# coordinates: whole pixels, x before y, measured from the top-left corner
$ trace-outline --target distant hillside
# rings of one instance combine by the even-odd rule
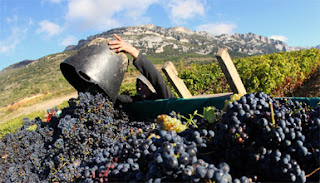
[[[40,94],[45,94],[52,93],[64,90],[72,89],[72,87],[64,78],[60,70],[59,64],[75,52],[85,44],[97,37],[113,38],[113,34],[117,34],[138,48],[149,57],[152,62],[161,64],[165,61],[182,62],[186,65],[193,62],[211,62],[215,60],[215,52],[220,48],[228,48],[228,52],[232,57],[265,54],[283,51],[290,51],[295,49],[289,47],[284,43],[280,41],[271,39],[251,33],[245,34],[224,35],[214,36],[206,32],[196,32],[183,27],[164,28],[153,25],[144,25],[140,26],[135,26],[112,29],[97,35],[90,36],[86,39],[81,39],[77,45],[71,45],[66,48],[64,52],[49,55],[36,60],[25,60],[10,66],[0,72],[0,107],[6,106],[24,98]]]
[[[72,88],[62,75],[60,71],[59,64],[73,53],[76,51],[69,51],[61,53],[49,55],[33,61],[24,61],[10,66],[0,72],[0,108],[6,106],[24,98],[29,97],[40,94],[46,94],[68,89]]]
[[[86,39],[80,40],[77,45],[71,45],[66,48],[66,50],[76,50],[80,48],[85,44],[98,37],[113,38],[113,34],[118,34],[125,39],[148,55],[155,57],[168,56],[173,56],[189,54],[206,55],[212,55],[220,48],[228,48],[230,55],[236,55],[241,56],[266,54],[283,51],[292,51],[297,49],[290,47],[281,41],[268,38],[267,37],[251,33],[229,35],[225,34],[216,36],[204,31],[199,32],[190,30],[184,27],[178,27],[164,28],[150,24],[149,25],[135,26],[112,29],[103,33],[90,36]]]
[[[15,69],[27,66],[30,64],[34,63],[36,60],[24,60],[20,62],[19,62],[8,67],[7,69]]]

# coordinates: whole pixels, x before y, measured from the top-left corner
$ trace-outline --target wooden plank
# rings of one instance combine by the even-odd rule
[[[231,92],[227,92],[229,93],[225,93],[211,94],[207,94],[201,95],[193,96],[190,98],[208,98],[223,97],[229,97],[234,94]]]
[[[227,51],[227,49],[222,49],[222,48],[218,50],[216,58],[217,58],[221,68],[230,86],[233,93],[237,93],[242,95],[246,94],[246,90],[237,71],[235,66],[232,61]]]
[[[180,98],[191,98],[192,96],[190,92],[187,88],[183,81],[183,80],[178,77],[178,72],[172,63],[172,62],[168,61],[170,62],[166,62],[164,66],[163,65],[162,70],[168,79],[169,81],[173,86],[175,90],[178,94]]]

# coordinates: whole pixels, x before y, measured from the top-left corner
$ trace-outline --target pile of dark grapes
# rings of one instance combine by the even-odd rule
[[[223,160],[228,162],[231,169],[231,174],[236,177],[244,175],[250,177],[255,181],[271,182],[275,181],[290,182],[294,182],[319,181],[320,153],[319,155],[320,121],[320,106],[313,108],[303,103],[302,104],[297,101],[293,101],[287,98],[276,100],[262,92],[254,94],[249,94],[242,96],[239,100],[232,103],[227,106],[227,111],[223,116],[211,149],[224,154]],[[318,169],[317,173],[308,174]]]
[[[175,113],[161,116],[161,121],[166,122],[173,130],[175,125],[191,124],[186,130],[166,131],[158,124],[160,120],[148,121],[136,121],[124,112],[114,108],[113,103],[105,96],[101,94],[79,93],[78,99],[69,99],[69,107],[64,109],[62,115],[58,118],[52,118],[50,122],[43,122],[38,118],[32,120],[24,119],[23,125],[17,132],[5,135],[0,141],[0,182],[170,182],[319,182],[320,153],[319,155],[320,106],[314,107],[288,99],[276,100],[262,92],[245,95],[228,105],[226,111],[216,110],[216,121],[212,123],[200,117],[194,118],[192,123],[187,122]]]

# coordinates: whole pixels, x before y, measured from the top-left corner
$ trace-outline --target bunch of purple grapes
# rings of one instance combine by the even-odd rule
[[[32,121],[26,118],[23,121],[23,126],[15,133],[9,133],[3,137],[0,141],[0,182],[39,182],[41,175],[41,164],[46,154],[46,143],[51,142],[52,138],[50,134],[54,131],[46,124],[42,123],[40,119],[38,118]]]
[[[157,121],[134,121],[125,113],[114,108],[112,101],[102,94],[79,93],[78,99],[69,99],[69,107],[64,109],[60,118],[52,118],[50,122],[43,122],[39,119],[31,120],[25,119],[22,127],[15,133],[4,136],[0,141],[0,182],[239,182],[262,181],[288,181],[295,182],[318,181],[319,174],[316,170],[320,166],[319,157],[320,106],[313,108],[305,104],[285,99],[276,100],[263,93],[247,94],[229,105],[225,113],[216,109],[216,120],[213,124],[200,117],[193,119],[193,123],[185,130],[181,132],[161,130]],[[186,121],[174,113],[163,116],[163,122],[177,118],[185,125]]]
[[[255,181],[266,181],[270,182],[275,181],[296,182],[319,181],[319,171],[309,175],[320,167],[319,158],[319,145],[320,115],[319,106],[314,108],[297,101],[293,101],[289,98],[284,98],[277,100],[264,93],[260,92],[253,94],[247,94],[243,96],[238,100],[228,105],[226,113],[224,114],[215,138],[213,139],[211,148],[218,152],[222,157],[231,167],[231,173],[234,177],[245,176],[252,178]]]

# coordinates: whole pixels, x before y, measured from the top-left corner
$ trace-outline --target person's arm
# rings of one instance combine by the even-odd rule
[[[118,35],[114,34],[114,37],[118,40],[110,41],[108,43],[109,45],[111,50],[115,50],[117,53],[121,52],[121,51],[132,55],[135,60],[137,58],[139,54],[139,50],[134,47],[130,44],[125,41],[122,40]]]
[[[118,35],[114,34],[114,36],[116,39],[117,40],[112,40],[108,42],[108,44],[111,50],[115,50],[116,53],[123,52],[130,54],[134,59],[138,57],[139,53],[139,50],[129,44],[121,39]],[[124,104],[128,104],[133,102],[137,100],[135,96],[123,95],[118,95],[115,103],[119,105]]]
[[[155,89],[157,93],[158,97],[158,98],[163,99],[170,98],[174,97],[174,96],[171,90],[166,84],[161,74],[149,60],[145,56],[140,53],[137,58],[133,61],[133,63],[138,70],[148,79]]]
[[[141,54],[139,50],[134,47],[130,44],[125,41],[123,41],[120,37],[115,34],[114,33],[114,37],[118,40],[110,41],[108,42],[110,49],[114,50],[117,52],[121,52],[121,51],[126,53],[131,54],[134,59],[133,63],[136,68],[149,80],[155,89],[159,98],[165,99],[166,98],[170,98],[175,97],[170,89],[166,84],[161,74],[160,73],[154,66],[145,56]]]

